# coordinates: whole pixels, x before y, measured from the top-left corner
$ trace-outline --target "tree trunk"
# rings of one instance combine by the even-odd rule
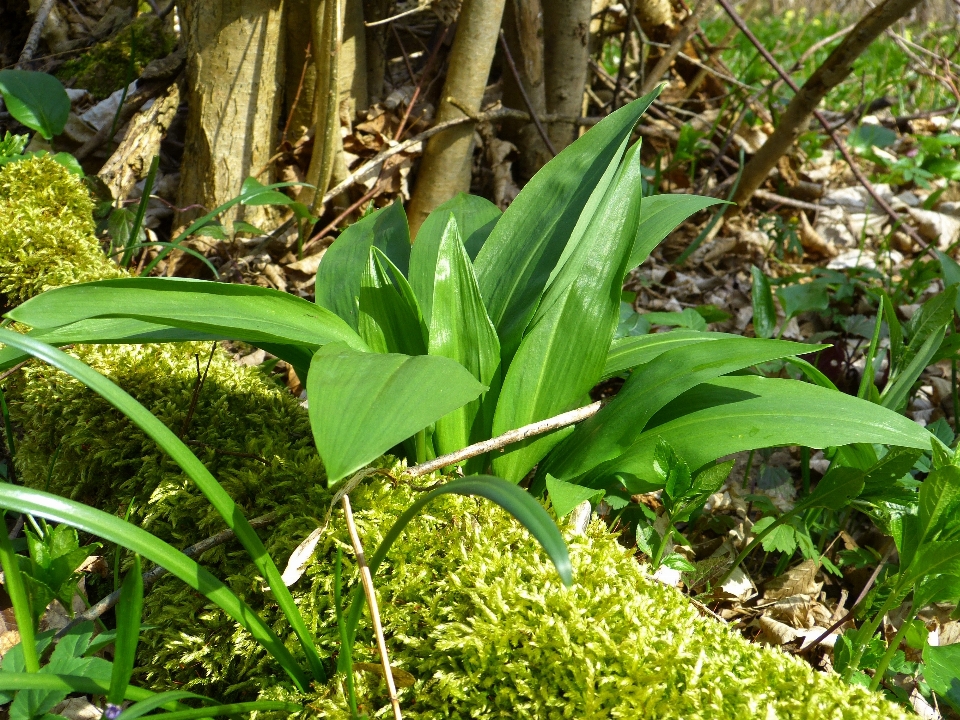
[[[548,0],[544,6],[544,31],[546,106],[548,113],[565,116],[579,117],[582,110],[583,95],[587,79],[589,51],[589,31],[591,12],[591,0]],[[576,139],[577,125],[571,122],[554,122],[548,128],[548,134],[555,148],[560,151]]]
[[[507,0],[504,13],[503,27],[507,45],[513,58],[523,87],[534,113],[541,118],[546,114],[546,90],[544,80],[544,70],[543,15],[540,0]],[[504,123],[505,137],[516,145],[521,153],[517,164],[520,176],[526,180],[533,176],[551,157],[534,123],[513,121]],[[508,107],[530,112],[520,88],[507,63],[503,63],[503,102]]]
[[[448,101],[451,97],[473,113],[479,110],[495,51],[505,0],[464,0],[459,17],[456,34],[449,57],[447,77],[442,92],[442,99],[436,115],[436,123],[462,116],[462,112]],[[460,192],[469,191],[471,175],[474,128],[470,123],[437,134],[428,141],[411,201],[408,210],[412,238],[431,211]]]
[[[819,102],[850,73],[853,63],[866,48],[888,27],[920,4],[923,0],[886,0],[865,15],[800,89],[781,116],[774,132],[744,168],[734,201],[742,207],[759,187],[777,163],[806,128]]]
[[[286,49],[284,95],[287,117],[285,121],[289,129],[287,140],[294,142],[303,136],[313,124],[313,103],[316,79],[315,49],[312,45],[312,20],[310,0],[286,0],[285,15]],[[307,54],[308,45],[310,49],[309,59]]]
[[[369,105],[367,66],[366,29],[364,25],[363,3],[359,0],[344,0],[344,21],[343,38],[339,68],[339,81],[341,97],[341,106],[351,125],[358,112],[365,111]]]
[[[378,102],[383,99],[384,84],[387,58],[386,35],[389,25],[377,25],[373,27],[365,28],[366,65],[368,102],[373,103]],[[373,22],[387,18],[390,14],[393,4],[392,0],[362,0],[364,19],[368,22]]]
[[[215,3],[202,0],[187,0],[183,5],[182,29],[187,51],[187,98],[189,109],[179,199],[180,207],[197,204],[212,209],[239,194],[242,182],[265,168],[275,148],[283,72],[282,0],[225,0]],[[267,209],[247,208],[242,211],[246,220],[256,223],[266,217]],[[196,216],[198,211],[191,211],[178,217],[178,224]],[[259,180],[270,181],[269,169]]]

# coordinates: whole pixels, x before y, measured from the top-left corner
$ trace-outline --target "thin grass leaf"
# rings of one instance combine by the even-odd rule
[[[110,687],[107,696],[107,702],[117,706],[122,702],[131,678],[136,660],[136,651],[139,639],[143,602],[143,583],[140,556],[134,553],[133,565],[128,572],[121,587],[119,602],[116,607],[117,623],[114,657]]]
[[[212,699],[186,691],[166,691],[144,700],[137,702],[123,710],[117,720],[135,720],[159,708],[178,709],[175,702],[184,699],[196,699],[215,704],[220,704]]]
[[[310,633],[288,589],[281,579],[281,574],[267,552],[261,540],[235,503],[202,463],[176,435],[132,397],[108,379],[78,360],[50,346],[8,330],[0,329],[0,341],[23,350],[70,375],[103,397],[125,415],[173,459],[193,481],[233,531],[269,585],[277,603],[300,640],[316,679],[325,678],[322,664]],[[296,680],[301,677],[297,667]],[[285,667],[290,673],[294,669]]]

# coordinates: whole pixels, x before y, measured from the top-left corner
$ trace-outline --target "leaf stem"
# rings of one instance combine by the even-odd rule
[[[4,584],[12,602],[18,631],[20,636],[26,672],[35,673],[39,671],[39,660],[36,648],[35,631],[30,601],[12,544],[4,525],[0,530],[0,561],[4,574]],[[3,512],[0,517],[5,519],[7,513]]]
[[[901,642],[913,620],[914,616],[912,613],[904,621],[891,641],[888,647],[876,669],[874,676],[870,684],[869,689],[873,691],[877,690],[882,680],[889,665],[897,651]]]

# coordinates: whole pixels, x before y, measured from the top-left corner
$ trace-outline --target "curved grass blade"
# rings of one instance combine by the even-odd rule
[[[658,439],[663,438],[693,469],[736,452],[761,448],[793,445],[819,448],[857,443],[874,443],[923,449],[930,448],[932,434],[914,422],[887,409],[860,399],[802,382],[753,376],[729,376],[705,383],[684,394],[651,419],[650,427],[627,452],[597,469],[592,476],[598,480],[618,472],[628,473],[646,480],[656,477],[653,470],[654,450]]]
[[[107,702],[118,707],[122,701],[133,672],[139,638],[143,605],[143,582],[140,558],[139,554],[134,554],[134,561],[121,586],[120,597],[116,609],[117,621],[115,649],[110,687],[107,696]]]
[[[156,716],[168,720],[193,720],[201,718],[216,717],[226,715],[238,715],[242,713],[261,712],[284,712],[289,714],[304,711],[302,706],[292,703],[280,701],[261,700],[256,701],[236,703],[227,705],[217,705],[201,708],[175,711],[160,714]]]
[[[107,682],[83,676],[58,674],[42,672],[36,673],[0,672],[0,692],[11,692],[23,690],[63,691],[95,695],[102,695],[107,692],[109,686]],[[134,686],[128,686],[124,699],[134,701],[141,701],[156,697],[153,692]]]
[[[139,701],[123,710],[117,720],[135,720],[154,710],[171,704],[183,699],[196,699],[215,704],[219,704],[215,700],[186,691],[166,691],[144,700]]]
[[[0,342],[16,347],[69,374],[100,395],[123,413],[170,456],[194,482],[233,531],[270,587],[276,601],[300,640],[316,679],[325,678],[322,664],[310,633],[280,573],[259,537],[232,499],[201,462],[175,434],[132,397],[108,379],[80,361],[50,346],[8,330],[0,329]]]
[[[94,508],[45,492],[0,483],[0,507],[30,514],[77,528],[127,548],[158,564],[212,601],[249,632],[271,654],[298,685],[308,687],[307,679],[284,644],[254,611],[213,575],[175,548],[136,526]],[[106,693],[110,686],[104,686],[101,692]],[[6,673],[0,673],[0,678],[6,677]]]

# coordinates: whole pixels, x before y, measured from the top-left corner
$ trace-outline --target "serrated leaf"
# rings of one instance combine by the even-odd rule
[[[922,540],[932,540],[950,525],[957,522],[957,513],[960,508],[960,469],[951,464],[934,470],[930,473],[920,486],[918,515]]]

